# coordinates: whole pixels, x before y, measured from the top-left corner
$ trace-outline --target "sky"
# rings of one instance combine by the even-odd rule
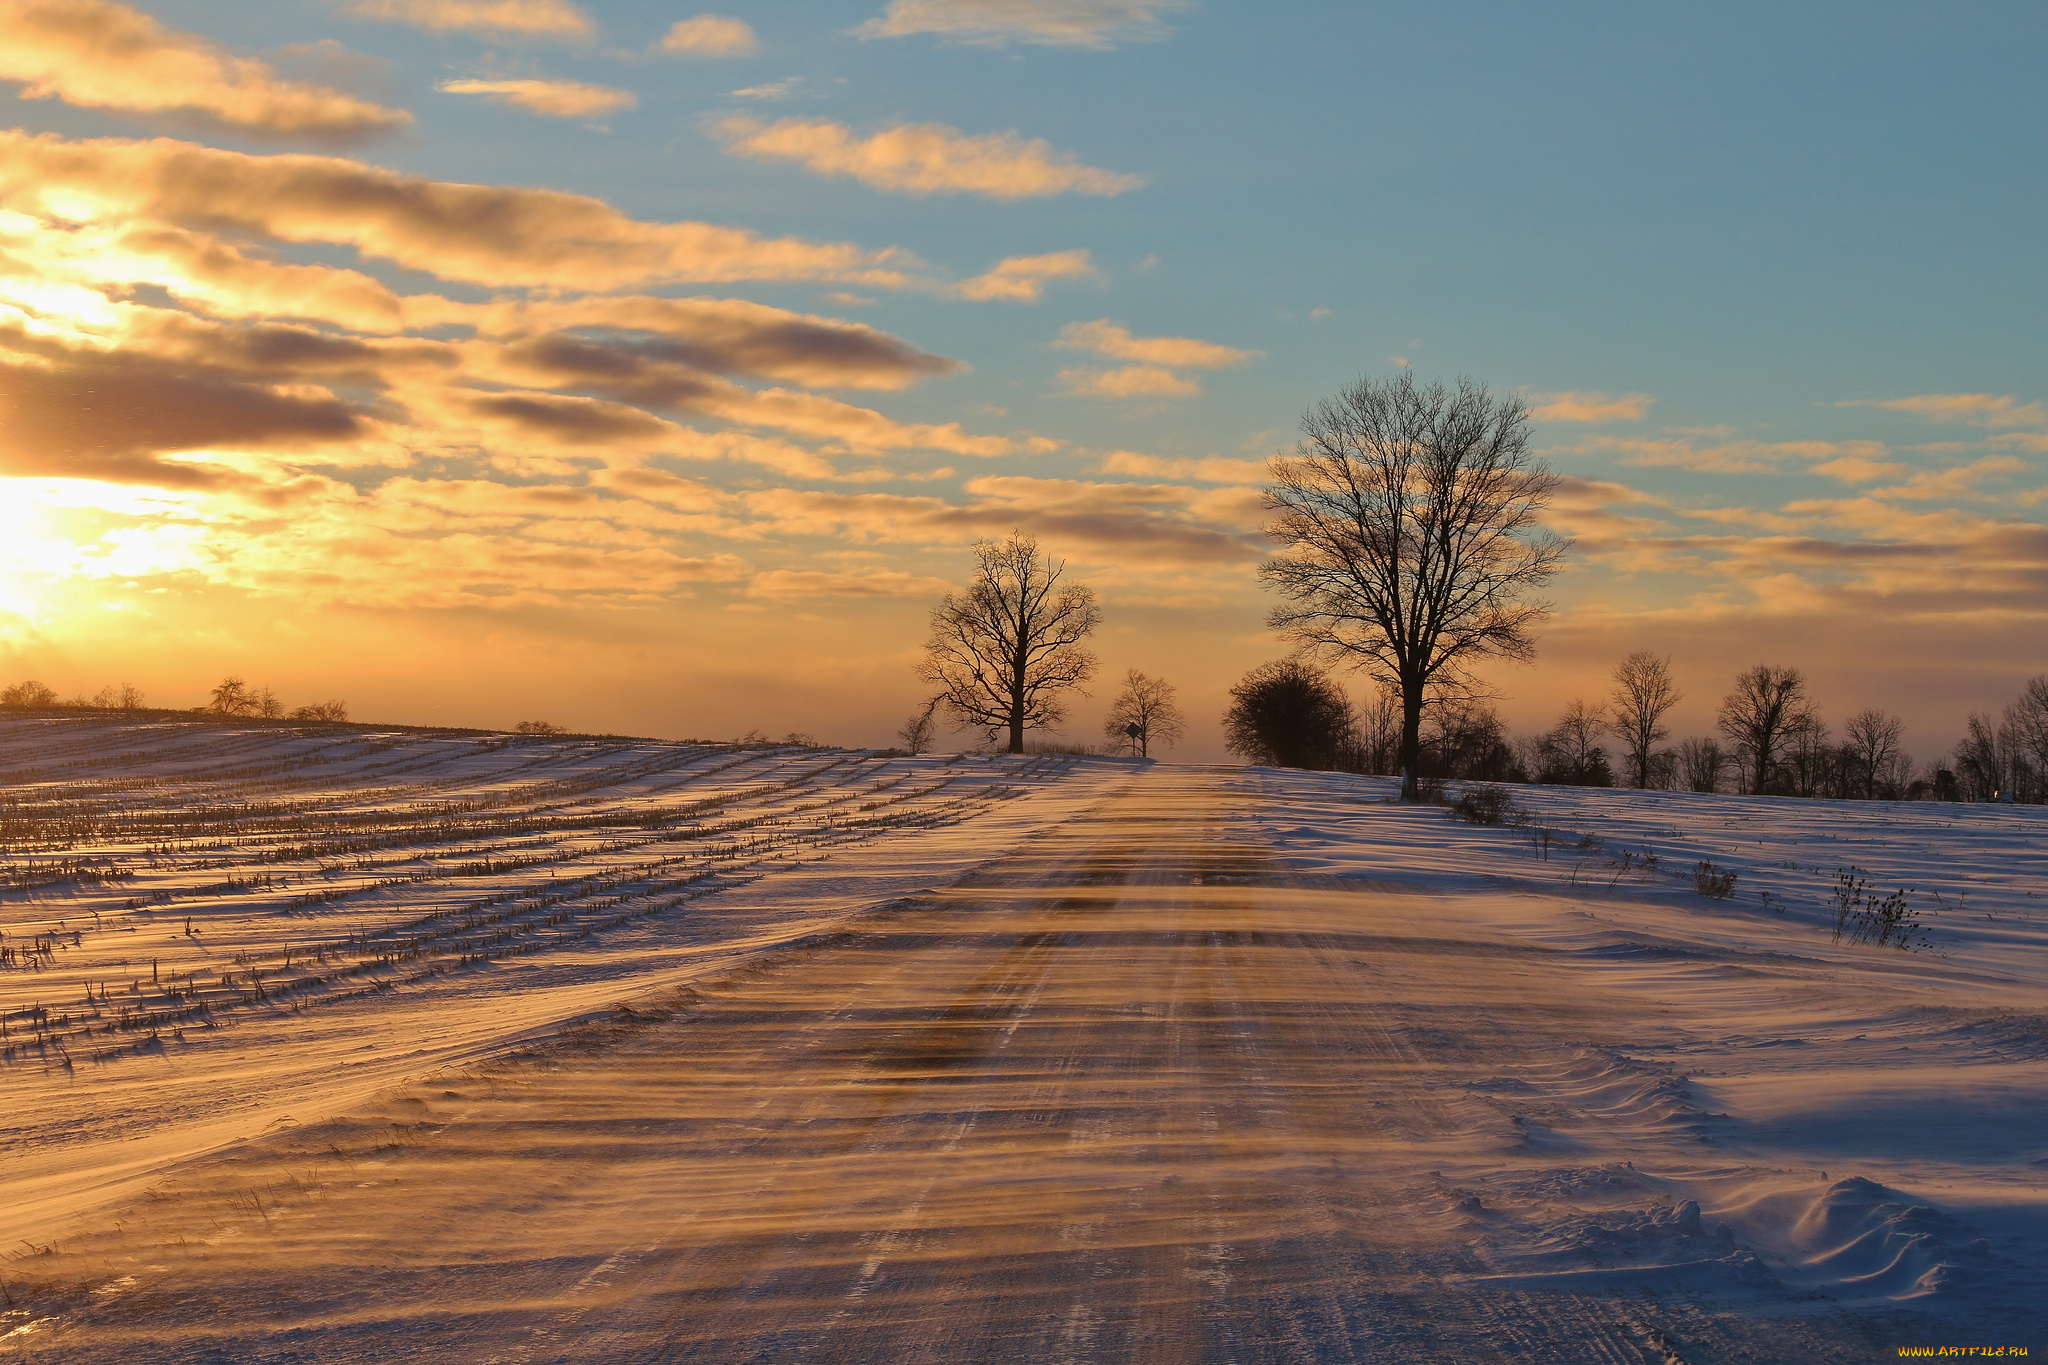
[[[1263,462],[1293,446],[1302,410],[1362,377],[1474,378],[1531,406],[1533,448],[1565,478],[1547,523],[1576,541],[1534,664],[1489,671],[1510,725],[1537,730],[1639,648],[1673,657],[1680,733],[1704,733],[1736,672],[1758,662],[1803,668],[1829,720],[1875,705],[1905,717],[1909,747],[1929,759],[2048,666],[2048,83],[2048,11],[2037,4],[1240,4],[1163,0],[812,0],[699,10],[638,0],[0,0],[0,676],[78,693],[130,681],[158,705],[192,706],[230,672],[296,703],[344,697],[357,719],[492,726],[538,717],[579,730],[706,738],[797,731],[842,744],[884,744],[917,704],[926,615],[983,538],[1027,531],[1102,597],[1101,673],[1063,731],[1087,742],[1127,668],[1173,680],[1191,723],[1178,758],[1217,759],[1228,684],[1288,647],[1265,629]]]

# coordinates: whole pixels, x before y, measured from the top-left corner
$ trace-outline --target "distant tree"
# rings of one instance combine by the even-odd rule
[[[1717,729],[1735,745],[1738,759],[1747,771],[1748,789],[1753,793],[1768,792],[1786,742],[1819,725],[1818,715],[1808,695],[1803,674],[1795,668],[1758,665],[1738,676],[1734,689],[1722,701],[1717,717]]]
[[[1973,712],[1967,717],[1965,737],[1957,745],[1952,755],[1953,776],[1959,800],[1986,801],[2012,785],[2015,756],[2009,731],[1989,715]]]
[[[1357,724],[1358,748],[1356,767],[1361,772],[1376,775],[1393,775],[1399,772],[1398,757],[1402,726],[1402,709],[1400,695],[1383,684],[1375,688],[1372,699],[1360,710]]]
[[[1874,709],[1865,709],[1847,721],[1844,732],[1844,751],[1851,784],[1863,799],[1876,799],[1881,784],[1889,782],[1902,757],[1901,742],[1904,727],[1902,719]]]
[[[910,754],[914,756],[929,752],[936,738],[935,712],[939,699],[933,698],[907,720],[897,733],[901,746]]]
[[[325,722],[345,722],[348,718],[347,704],[344,700],[336,699],[300,706],[291,711],[290,718],[297,720]]]
[[[259,697],[240,676],[229,675],[212,689],[207,706],[202,709],[221,716],[246,716],[255,713],[260,703]]]
[[[1170,748],[1185,736],[1185,718],[1176,702],[1176,688],[1170,683],[1134,669],[1127,671],[1123,690],[1112,703],[1103,725],[1103,733],[1110,742],[1105,751],[1148,757],[1150,744],[1159,743]]]
[[[1335,769],[1347,747],[1357,744],[1352,706],[1341,688],[1322,671],[1301,660],[1288,659],[1262,665],[1249,671],[1229,692],[1232,700],[1223,722],[1226,749],[1251,763],[1269,766],[1323,770]]]
[[[85,704],[98,709],[110,709],[133,710],[143,708],[145,695],[131,684],[124,683],[117,688],[110,684],[104,687]]]
[[[543,720],[529,720],[518,722],[514,728],[515,733],[529,735],[554,735],[564,733],[563,727]]]
[[[266,686],[255,697],[254,714],[266,718],[283,718],[286,713],[284,706],[273,690]]]
[[[58,696],[53,689],[38,681],[30,680],[0,690],[0,704],[16,707],[36,709],[48,708],[57,704]]]
[[[1686,790],[1701,793],[1719,792],[1724,776],[1730,765],[1730,759],[1714,737],[1708,737],[1687,739],[1680,744],[1676,756],[1680,781]]]
[[[1683,697],[1671,676],[1668,659],[1647,650],[1630,653],[1614,671],[1609,703],[1612,730],[1623,741],[1629,784],[1639,788],[1651,788],[1656,744],[1670,734],[1662,719]]]
[[[1024,731],[1056,725],[1065,715],[1065,696],[1094,675],[1098,661],[1080,643],[1101,624],[1094,590],[1082,585],[1061,585],[1065,566],[1040,553],[1036,538],[1014,531],[1006,540],[976,542],[974,579],[964,590],[948,593],[930,617],[931,633],[917,675],[937,688],[941,703],[960,726],[981,729],[992,742],[1007,732],[1007,752],[1024,753]]]
[[[821,747],[815,735],[805,732],[790,731],[786,733],[780,742],[784,745],[789,746],[812,748]]]
[[[1596,741],[1610,725],[1603,705],[1587,706],[1583,699],[1574,699],[1567,707],[1557,723],[1541,740],[1538,749],[1541,767],[1535,777],[1539,783],[1582,786],[1609,787],[1613,786],[1613,773],[1605,751]]]
[[[1468,701],[1455,701],[1431,707],[1423,739],[1422,774],[1426,777],[1492,782],[1527,782],[1527,771],[1494,708]]]
[[[1363,379],[1305,414],[1297,453],[1273,459],[1263,499],[1275,516],[1266,533],[1289,548],[1260,566],[1260,578],[1283,597],[1269,624],[1317,656],[1346,662],[1400,693],[1403,715],[1397,762],[1406,774],[1403,798],[1417,800],[1423,708],[1434,697],[1472,695],[1470,666],[1489,656],[1524,661],[1534,658],[1533,628],[1549,610],[1528,595],[1552,579],[1570,542],[1538,529],[1539,517],[1558,487],[1558,477],[1528,452],[1528,412],[1522,402],[1461,377],[1454,392],[1440,383],[1420,385],[1408,372],[1386,380]]]

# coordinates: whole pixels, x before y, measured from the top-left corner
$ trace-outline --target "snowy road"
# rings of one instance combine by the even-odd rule
[[[973,877],[589,1031],[579,1044],[390,1095],[376,1111],[300,1128],[185,1172],[113,1224],[65,1243],[75,1289],[47,1273],[17,1348],[34,1361],[1262,1361],[1455,1359],[1577,1362],[1874,1361],[1919,1334],[1778,1277],[1740,1237],[1677,1195],[1739,1169],[1709,1144],[1712,1122],[1679,1076],[1633,1057],[1656,1012],[1566,954],[1447,910],[1443,897],[1287,871],[1245,829],[1251,794],[1225,770],[1150,768]],[[1853,1252],[1862,1185],[1846,1180],[1813,1195]]]

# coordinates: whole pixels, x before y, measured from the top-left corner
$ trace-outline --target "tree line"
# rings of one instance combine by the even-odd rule
[[[339,722],[348,720],[347,702],[337,699],[304,704],[288,709],[270,687],[254,687],[239,676],[229,675],[211,689],[206,703],[191,709],[194,713],[227,717],[252,717],[314,721]],[[62,700],[55,690],[37,680],[28,680],[0,689],[0,705],[31,710],[60,708],[135,711],[148,709],[144,692],[130,684],[110,685],[91,697],[81,692],[69,700]]]
[[[1226,748],[1253,763],[1401,776],[1403,799],[1424,800],[1448,778],[1824,797],[2048,800],[2048,677],[2034,679],[2000,718],[1971,714],[1965,739],[1945,758],[1919,770],[1902,748],[1903,722],[1880,709],[1861,710],[1834,733],[1797,668],[1760,664],[1739,674],[1717,708],[1713,732],[1672,743],[1667,716],[1683,699],[1666,657],[1638,650],[1616,666],[1605,698],[1572,701],[1549,730],[1511,737],[1473,670],[1487,660],[1533,661],[1536,629],[1552,609],[1535,594],[1557,574],[1572,544],[1539,524],[1561,480],[1530,453],[1528,408],[1469,379],[1424,384],[1406,372],[1387,380],[1364,379],[1307,411],[1295,453],[1274,457],[1263,493],[1269,536],[1283,548],[1258,567],[1260,581],[1281,599],[1267,619],[1295,653],[1252,670],[1234,686],[1223,724]],[[929,749],[941,717],[1022,753],[1027,730],[1055,727],[1098,663],[1083,643],[1102,621],[1096,595],[1019,531],[1004,540],[977,543],[974,580],[936,606],[918,677],[935,689],[899,734],[912,753]],[[1142,754],[1185,733],[1171,684],[1132,670],[1104,725],[1114,751]],[[1370,702],[1356,709],[1331,671],[1359,672],[1375,685]]]
[[[2000,717],[1972,714],[1965,737],[1946,754],[1921,766],[1903,749],[1904,721],[1874,707],[1856,712],[1836,733],[1825,720],[1801,670],[1761,664],[1738,674],[1717,708],[1713,732],[1672,743],[1666,715],[1682,700],[1665,657],[1637,651],[1614,669],[1611,692],[1595,702],[1571,700],[1549,730],[1511,735],[1494,708],[1468,699],[1427,708],[1420,738],[1418,772],[1424,792],[1448,779],[1847,799],[2048,802],[2048,677],[2034,678]],[[1400,700],[1384,688],[1362,707],[1354,707],[1338,679],[1298,658],[1259,666],[1233,687],[1224,723],[1226,746],[1247,762],[1384,775],[1399,773]]]

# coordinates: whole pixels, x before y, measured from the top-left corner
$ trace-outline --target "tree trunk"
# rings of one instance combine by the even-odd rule
[[[1402,777],[1401,800],[1414,802],[1419,799],[1420,726],[1424,689],[1420,682],[1402,679],[1402,728],[1398,754],[1398,761]]]

